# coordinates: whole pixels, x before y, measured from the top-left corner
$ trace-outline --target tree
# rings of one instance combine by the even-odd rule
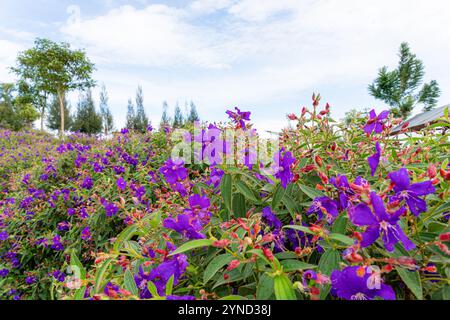
[[[127,110],[126,123],[126,128],[132,130],[134,130],[135,126],[136,114],[135,109],[133,103],[131,99],[129,99],[128,102]]]
[[[0,127],[8,128],[14,130],[20,130],[26,127],[31,127],[33,122],[39,117],[39,114],[34,107],[28,100],[17,94],[15,95],[18,91],[17,87],[12,83],[2,83],[0,86]]]
[[[190,105],[190,110],[188,118],[188,122],[193,123],[200,120],[199,116],[197,112],[196,106],[191,100]]]
[[[173,128],[178,128],[182,127],[184,119],[183,120],[183,115],[178,103],[177,103],[175,108],[174,115],[174,119],[172,124]]]
[[[103,84],[101,88],[100,95],[100,113],[102,118],[103,130],[104,134],[107,135],[113,130],[114,130],[114,123],[112,114],[110,109],[108,105],[108,97],[105,85]]]
[[[381,100],[388,104],[391,108],[392,113],[396,116],[407,117],[417,104],[422,104],[425,110],[430,110],[436,106],[440,93],[438,83],[434,80],[429,83],[425,83],[419,91],[417,91],[423,82],[424,72],[424,67],[422,61],[415,56],[411,51],[407,43],[401,43],[399,55],[400,60],[397,69],[391,71],[385,66],[379,70],[378,76],[372,84],[368,88],[371,95],[377,99]]]
[[[61,112],[59,100],[57,96],[53,96],[50,104],[48,110],[48,114],[46,120],[46,124],[49,129],[61,131]],[[73,116],[71,115],[69,102],[68,104],[67,100],[65,95],[64,98],[64,122],[67,130],[71,130],[73,126]]]
[[[80,50],[72,50],[69,44],[64,42],[58,43],[52,41],[48,39],[37,38],[34,43],[34,47],[19,53],[15,67],[10,69],[19,76],[19,81],[27,83],[31,93],[44,93],[57,95],[60,106],[61,124],[60,131],[62,137],[65,129],[64,116],[64,96],[69,92],[76,89],[82,90],[94,86],[94,82],[92,79],[92,73],[94,69],[94,65],[88,59],[84,51]]]
[[[143,133],[145,133],[150,123],[146,114],[145,111],[143,103],[144,99],[143,96],[142,87],[138,85],[138,88],[136,92],[136,96],[135,100],[136,104],[136,113],[135,124],[134,129]]]
[[[80,95],[77,110],[73,126],[74,131],[77,131],[88,134],[96,134],[102,132],[102,118],[100,113],[96,111],[94,102],[92,96],[92,92],[88,89],[85,95]]]
[[[164,100],[162,110],[163,108],[162,116],[160,122],[160,130],[165,127],[169,126],[171,121],[171,120],[168,115],[168,105],[166,101],[165,102]]]
[[[32,84],[28,83],[21,78],[17,83],[17,87],[18,95],[17,99],[22,103],[33,105],[37,109],[39,109],[40,113],[40,128],[42,132],[44,129],[45,112],[47,108],[48,104],[48,93],[39,88],[36,84]]]

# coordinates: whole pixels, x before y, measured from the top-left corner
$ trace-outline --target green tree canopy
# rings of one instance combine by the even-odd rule
[[[92,96],[91,90],[87,90],[87,91],[84,95],[80,95],[75,118],[73,126],[73,130],[88,134],[99,134],[102,130],[102,118],[100,113],[96,111],[95,105]]]
[[[103,131],[105,135],[107,135],[114,130],[114,123],[113,116],[108,104],[108,96],[105,85],[103,84],[101,88],[100,95],[100,112],[102,119],[103,127]]]
[[[191,100],[190,105],[190,110],[188,118],[188,122],[195,123],[193,122],[198,121],[200,120],[196,107],[196,106]]]
[[[26,127],[31,127],[33,122],[39,117],[39,114],[34,107],[29,101],[19,94],[17,94],[18,91],[17,86],[12,83],[0,83],[0,127],[16,130],[20,130]]]
[[[145,112],[144,105],[144,100],[142,88],[143,87],[139,86],[136,92],[136,96],[135,100],[136,104],[136,112],[134,124],[134,129],[137,131],[144,133],[146,132],[147,128],[150,124],[149,120]]]
[[[33,96],[38,95],[52,94],[57,96],[60,104],[61,123],[60,130],[62,136],[65,130],[64,115],[64,95],[70,91],[78,89],[82,90],[93,86],[92,73],[94,69],[94,65],[88,59],[84,51],[80,50],[72,50],[69,44],[64,42],[58,43],[52,41],[48,39],[37,38],[34,43],[34,47],[19,53],[15,67],[11,68],[14,73],[18,75],[20,81],[27,84],[29,94]],[[33,101],[41,99],[36,96]]]
[[[395,115],[401,117],[408,117],[417,104],[422,104],[425,111],[430,110],[436,106],[440,93],[438,83],[434,80],[428,83],[423,84],[424,72],[423,62],[412,53],[407,43],[402,43],[400,47],[399,58],[399,65],[395,70],[391,71],[385,66],[379,70],[378,76],[372,84],[368,88],[371,95],[377,99],[381,100],[391,106],[391,112]]]
[[[183,126],[184,119],[183,116],[181,109],[178,103],[177,102],[174,112],[174,117],[173,122],[172,124],[173,128],[179,128]]]
[[[131,130],[135,130],[134,129],[136,125],[135,123],[136,119],[136,113],[134,105],[131,99],[128,99],[127,111],[126,120],[126,128]]]

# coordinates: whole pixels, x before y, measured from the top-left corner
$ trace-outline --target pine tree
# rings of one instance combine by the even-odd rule
[[[110,109],[108,105],[108,97],[105,85],[103,84],[101,89],[100,96],[100,113],[102,117],[103,131],[105,135],[107,135],[112,131],[114,130],[114,123],[112,114]]]
[[[133,103],[131,99],[129,99],[128,102],[127,110],[126,123],[126,128],[130,130],[134,130],[135,126],[136,114],[135,109]]]
[[[60,102],[57,96],[55,94],[51,100],[48,109],[48,114],[46,120],[46,124],[48,128],[52,130],[56,130],[61,131],[61,113]],[[73,117],[70,111],[70,105],[67,100],[66,96],[64,96],[63,99],[65,111],[64,112],[64,118],[65,128],[68,130],[72,130],[74,121]]]
[[[174,113],[174,117],[173,124],[172,123],[173,128],[178,128],[182,127],[184,119],[183,120],[183,115],[178,103],[177,102]]]
[[[377,99],[381,100],[391,106],[391,111],[394,115],[405,118],[409,115],[417,104],[422,104],[425,110],[430,110],[436,106],[440,94],[440,90],[437,82],[433,80],[429,83],[424,84],[418,93],[417,91],[423,82],[424,72],[424,67],[422,61],[415,56],[411,51],[407,43],[401,43],[399,55],[400,60],[397,69],[390,71],[385,67],[381,68],[377,78],[368,88],[371,95]]]
[[[100,113],[96,111],[94,102],[92,96],[92,92],[88,89],[85,95],[80,95],[76,114],[73,126],[73,130],[88,134],[99,134],[102,130],[102,117]]]
[[[171,120],[168,115],[168,105],[166,101],[165,102],[164,100],[162,110],[163,108],[162,116],[160,122],[160,130],[170,125]]]
[[[140,86],[139,85],[136,94],[136,112],[135,125],[134,129],[140,132],[145,133],[150,123],[146,114],[145,111],[143,103],[144,99],[143,96],[142,87]]]
[[[197,112],[196,106],[191,100],[190,105],[190,110],[188,118],[188,122],[193,123],[200,120],[199,116]]]

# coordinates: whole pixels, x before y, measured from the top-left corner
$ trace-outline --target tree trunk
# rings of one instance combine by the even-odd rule
[[[58,95],[60,106],[61,123],[60,124],[60,134],[61,138],[63,138],[64,132],[64,121],[65,117],[64,112],[64,100],[62,92],[59,89],[58,91]]]
[[[40,122],[41,131],[44,131],[44,117],[45,109],[43,106],[41,109],[41,122],[40,120],[41,124]]]

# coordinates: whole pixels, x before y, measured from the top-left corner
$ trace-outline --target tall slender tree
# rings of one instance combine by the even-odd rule
[[[95,83],[92,79],[92,73],[95,68],[82,50],[72,50],[69,44],[63,42],[57,43],[47,39],[36,38],[34,47],[18,54],[16,66],[10,69],[19,76],[19,81],[26,83],[31,88],[30,92],[37,93],[45,92],[44,93],[56,95],[60,104],[61,124],[60,132],[62,137],[65,129],[64,116],[64,96],[69,92],[76,89],[81,90],[92,87]]]
[[[136,125],[135,126],[136,114],[133,102],[132,102],[131,98],[129,99],[128,100],[127,110],[126,121],[126,128],[132,130],[134,130]]]
[[[73,126],[73,130],[88,134],[99,134],[102,130],[102,118],[100,113],[96,110],[94,101],[92,95],[91,89],[88,89],[85,94],[80,94],[77,110]]]
[[[160,122],[160,130],[164,128],[165,127],[170,126],[171,120],[168,114],[168,105],[166,101],[163,102],[162,111],[163,109],[162,116]]]
[[[142,88],[143,87],[139,86],[136,92],[136,96],[135,100],[136,104],[136,110],[135,127],[134,129],[143,133],[147,130],[147,128],[150,124],[150,123],[144,109],[144,100]]]
[[[108,102],[108,96],[105,85],[103,84],[101,88],[100,95],[100,113],[102,118],[103,130],[104,134],[107,135],[112,131],[114,130],[114,123],[113,116],[109,107]]]
[[[195,121],[199,121],[200,119],[197,111],[196,106],[192,100],[190,103],[190,110],[188,118],[188,122],[194,123]]]
[[[416,55],[412,53],[407,43],[402,43],[400,47],[399,56],[399,66],[394,70],[389,72],[386,66],[379,70],[378,76],[372,84],[368,88],[370,94],[377,99],[382,100],[390,106],[393,114],[400,117],[408,117],[417,104],[423,105],[425,111],[430,110],[436,106],[440,93],[439,84],[434,80],[422,85],[424,76],[424,68],[423,63]],[[420,85],[422,87],[419,91]]]
[[[178,103],[178,101],[175,107],[173,123],[172,124],[173,128],[178,128],[182,127],[183,123],[183,115],[180,107]]]

